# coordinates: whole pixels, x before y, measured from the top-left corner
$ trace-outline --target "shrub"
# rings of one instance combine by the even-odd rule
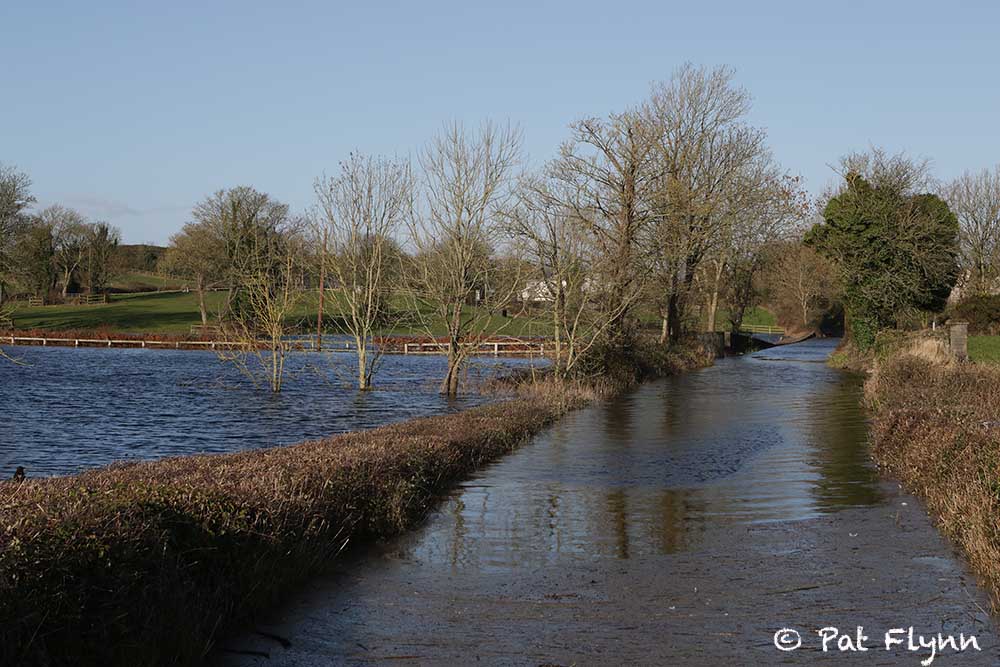
[[[544,401],[523,399],[287,447],[214,456],[194,456],[108,467],[72,477],[0,482],[0,664],[130,665],[191,664],[199,660],[221,630],[270,602],[285,586],[316,570],[353,537],[382,537],[400,532],[422,516],[433,499],[448,483],[506,452],[555,418],[559,411]]]
[[[969,323],[969,333],[983,335],[1000,335],[1000,295],[992,295],[990,296],[973,296],[963,300],[950,309],[949,315],[951,319],[965,321]]]
[[[1000,404],[1000,368],[966,364],[943,364],[926,355],[925,351],[914,354],[905,350],[881,362],[866,384],[866,395],[874,413],[872,430],[873,456],[878,465],[902,481],[908,490],[924,499],[939,528],[963,550],[973,568],[984,580],[993,597],[994,609],[1000,609],[1000,485],[1000,424],[996,407]]]

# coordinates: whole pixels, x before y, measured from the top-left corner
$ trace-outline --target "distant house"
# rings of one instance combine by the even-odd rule
[[[526,283],[520,294],[522,302],[529,303],[535,303],[552,302],[556,298],[549,283],[543,280],[534,280]]]
[[[521,301],[525,303],[550,303],[555,300],[555,296],[551,282],[544,280],[533,280],[527,282],[520,292]],[[589,278],[585,278],[579,286],[574,286],[574,289],[569,290],[569,283],[565,280],[562,281],[562,286],[564,290],[574,293],[580,293],[589,294],[596,291],[601,288],[602,284],[598,281]]]

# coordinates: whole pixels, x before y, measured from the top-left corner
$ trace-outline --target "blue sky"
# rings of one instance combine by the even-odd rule
[[[0,96],[0,161],[29,172],[40,204],[63,203],[122,227],[126,242],[163,242],[187,220],[191,205],[218,188],[248,183],[304,210],[311,202],[313,180],[352,151],[411,155],[448,120],[508,119],[522,126],[530,161],[538,165],[553,155],[573,119],[620,109],[644,98],[651,81],[665,79],[683,62],[731,65],[755,99],[752,121],[768,129],[773,152],[786,169],[802,175],[814,194],[833,178],[829,166],[842,154],[875,144],[932,158],[939,178],[1000,163],[1000,52],[997,48],[1000,2],[835,2],[470,2],[146,2],[54,3],[11,0],[0,5],[0,60],[4,65]]]

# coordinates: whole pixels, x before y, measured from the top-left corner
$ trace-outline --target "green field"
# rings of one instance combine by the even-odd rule
[[[968,341],[969,355],[974,362],[1000,364],[1000,336],[970,336]]]
[[[144,273],[129,273],[120,275],[114,279],[111,285],[113,290],[127,292],[139,292],[157,290],[174,290],[191,286],[191,281],[183,279]]]
[[[196,293],[192,292],[147,292],[145,293],[111,295],[109,304],[92,306],[71,306],[57,305],[17,309],[12,316],[14,327],[20,329],[77,330],[107,329],[126,333],[187,334],[193,325],[201,325]],[[509,318],[497,316],[490,320],[488,329],[505,335],[520,336],[548,335],[551,331],[547,319],[524,316]],[[318,309],[316,296],[310,295],[289,319],[289,325],[310,331],[314,329]],[[206,297],[210,318],[223,307],[226,292],[209,292]],[[328,299],[325,310],[325,329],[337,332],[336,321],[337,303]],[[390,333],[397,334],[425,334],[424,327],[417,322],[402,325]],[[429,313],[425,313],[435,335],[443,334],[445,330],[442,322]],[[401,303],[396,306],[402,310],[409,304]]]
[[[100,329],[104,328],[127,333],[149,333],[172,334],[187,333],[192,325],[200,324],[196,293],[161,292],[135,294],[111,295],[108,305],[82,306],[62,306],[58,305],[19,309],[13,313],[14,327],[20,329],[32,329],[37,328],[57,330],[80,329]],[[213,292],[206,295],[210,311],[217,311],[223,302],[224,292]]]
[[[111,295],[109,304],[93,306],[67,306],[57,305],[19,309],[13,313],[14,326],[18,329],[80,330],[106,329],[126,333],[187,334],[193,325],[201,324],[195,292],[143,292]],[[551,334],[551,325],[546,315],[522,315],[515,317],[494,316],[489,322],[488,331],[513,336],[546,336]],[[310,294],[289,319],[290,326],[310,331],[315,330],[317,295]],[[775,325],[774,316],[762,307],[747,312],[745,324]],[[222,309],[226,295],[225,291],[208,292],[206,299],[211,319]],[[327,299],[325,311],[325,330],[337,332],[336,319],[338,305],[335,299]],[[411,322],[403,323],[389,334],[422,334],[426,332],[418,317],[413,317]],[[431,322],[431,334],[440,335],[446,331],[443,322],[428,311],[423,313],[425,320]],[[720,310],[716,328],[724,331],[728,326],[727,313]],[[400,299],[396,306],[401,312],[413,307],[412,303]],[[650,321],[647,326],[658,326],[658,322]]]
[[[777,326],[777,322],[774,314],[762,307],[755,307],[746,311],[743,320],[743,325],[754,326]],[[729,310],[720,308],[716,317],[716,331],[728,331],[731,326],[729,322]]]

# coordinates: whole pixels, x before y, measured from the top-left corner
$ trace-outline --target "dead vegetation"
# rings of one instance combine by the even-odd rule
[[[1000,609],[1000,437],[1000,367],[955,363],[942,354],[942,343],[929,341],[913,345],[882,360],[866,384],[866,396],[875,413],[872,431],[873,455],[878,464],[925,501],[939,528],[963,550],[973,568],[991,591],[995,611]]]

